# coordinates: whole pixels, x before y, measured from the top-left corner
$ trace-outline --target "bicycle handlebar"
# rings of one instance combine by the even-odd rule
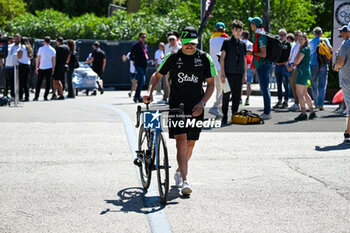
[[[142,113],[150,111],[149,110],[149,103],[146,103],[146,110],[142,110],[142,108],[139,104],[137,107],[136,118],[137,121],[135,126],[137,129],[140,125],[140,116]],[[179,103],[179,108],[168,109],[158,110],[159,113],[168,112],[176,112],[180,114],[184,115],[184,105],[182,102],[180,105]]]

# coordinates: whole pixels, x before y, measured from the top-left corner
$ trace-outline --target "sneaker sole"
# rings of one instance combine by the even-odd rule
[[[222,118],[223,116],[223,115],[211,112],[210,110],[209,113],[215,116]]]
[[[185,195],[190,195],[192,193],[192,189],[190,188],[185,188],[182,190],[182,194]]]

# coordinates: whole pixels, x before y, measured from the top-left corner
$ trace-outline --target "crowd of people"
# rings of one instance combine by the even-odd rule
[[[323,111],[329,66],[329,62],[320,60],[319,48],[320,43],[324,43],[329,53],[332,53],[332,48],[328,39],[322,37],[322,30],[319,26],[313,29],[314,38],[310,41],[307,34],[298,30],[293,33],[289,33],[283,28],[277,32],[282,44],[282,51],[278,59],[272,63],[267,57],[267,37],[264,33],[263,22],[259,17],[249,18],[250,28],[253,32],[252,39],[250,33],[241,21],[237,20],[232,21],[231,36],[227,35],[225,23],[217,22],[209,43],[210,54],[218,74],[214,78],[216,93],[214,104],[210,106],[209,113],[221,118],[223,124],[227,124],[229,117],[229,102],[232,101],[231,118],[238,112],[240,104],[250,106],[251,85],[253,81],[253,77],[257,77],[264,105],[264,109],[260,117],[266,120],[271,119],[271,97],[269,86],[273,69],[277,82],[278,102],[272,107],[276,109],[287,109],[301,112],[294,119],[298,121],[316,118],[316,110]],[[73,72],[77,62],[75,44],[74,40],[68,40],[65,45],[61,37],[56,39],[57,46],[53,49],[50,37],[45,37],[43,44],[37,52],[35,62],[35,72],[37,76],[34,101],[39,99],[42,82],[46,81],[44,100],[49,100],[48,96],[52,87],[51,100],[60,100],[76,97],[72,81]],[[29,101],[28,79],[34,55],[33,49],[28,39],[17,34],[13,38],[8,36],[8,55],[0,64],[5,74],[5,85],[4,96],[9,94],[14,98],[14,67],[18,65],[19,71],[19,101]],[[130,79],[132,86],[129,95],[135,102],[142,102],[141,92],[146,80],[147,64],[149,59],[146,33],[142,32],[128,54],[123,57],[123,62],[130,58]],[[175,53],[182,48],[181,37],[177,31],[171,31],[166,34],[167,43],[159,43],[158,49],[155,53],[155,65],[157,69],[161,66],[167,55]],[[99,41],[93,44],[93,51],[85,63],[91,64],[94,71],[102,78],[106,63],[106,57],[104,51],[100,49]],[[169,74],[167,72],[158,84],[155,90],[163,98],[157,103],[168,104],[170,91]],[[348,116],[347,105],[345,100],[336,111]],[[348,40],[347,25],[339,30],[344,42]],[[247,86],[246,99],[242,103],[242,86],[245,82]],[[311,85],[312,98],[308,92],[307,85]],[[335,71],[340,71],[340,81],[343,74],[338,66]],[[103,93],[103,83],[101,82],[101,93]],[[68,92],[66,97],[63,93],[64,89]],[[307,107],[310,112],[307,116]]]
[[[226,33],[226,27],[224,23],[218,22],[209,42],[210,53],[219,75],[215,77],[216,97],[214,105],[209,109],[209,113],[221,118],[223,123],[227,124],[229,100],[232,100],[232,117],[238,112],[239,105],[242,104],[242,86],[245,82],[247,86],[247,94],[244,104],[246,106],[250,105],[251,86],[254,75],[257,75],[264,104],[264,112],[259,116],[266,120],[271,119],[271,97],[269,85],[273,68],[277,83],[278,101],[272,108],[277,109],[288,109],[292,111],[301,110],[301,114],[295,117],[296,121],[311,119],[316,117],[315,109],[324,110],[324,105],[328,71],[328,63],[320,64],[317,49],[321,41],[325,43],[330,53],[332,53],[332,48],[328,39],[322,37],[322,28],[316,27],[313,31],[315,38],[309,41],[307,34],[298,30],[293,33],[289,33],[284,29],[279,30],[278,35],[281,41],[282,52],[276,62],[271,62],[267,57],[267,38],[264,34],[263,22],[260,17],[249,18],[250,24],[250,29],[254,32],[251,43],[250,34],[241,21],[234,20],[232,24],[232,37]],[[134,102],[141,102],[140,92],[144,83],[148,57],[145,33],[140,33],[139,40],[132,48],[128,57],[131,61],[130,69],[133,85],[128,95],[132,97],[135,89]],[[155,55],[156,69],[160,66],[164,58],[168,53],[175,53],[182,47],[178,31],[167,32],[167,44],[160,43]],[[168,103],[169,93],[169,76],[167,73],[156,88],[157,94],[162,94],[163,98],[158,103]],[[307,91],[308,80],[311,84],[312,98]],[[306,116],[306,104],[309,108],[310,114]],[[230,91],[223,91],[226,84]],[[294,104],[289,103],[293,98]]]
[[[73,70],[79,67],[78,56],[76,50],[76,41],[68,39],[65,44],[62,37],[57,37],[55,48],[51,46],[51,38],[48,36],[45,37],[42,45],[38,50],[34,60],[34,51],[28,38],[17,34],[13,37],[7,37],[8,52],[6,58],[0,60],[0,69],[4,76],[4,95],[15,99],[15,84],[14,82],[15,68],[18,67],[19,87],[18,85],[19,101],[25,102],[30,101],[30,86],[35,89],[33,101],[38,101],[42,84],[45,80],[45,90],[43,98],[45,101],[52,100],[63,100],[66,98],[75,98],[76,93],[73,84]],[[100,49],[100,43],[96,41],[93,45],[93,49],[91,57],[84,64],[91,64],[92,68],[101,79],[100,86],[101,94],[103,94],[103,84],[102,80],[103,74],[106,64],[105,52]],[[37,78],[34,82],[29,79],[33,70]],[[53,95],[49,99],[50,90]],[[64,91],[68,94],[64,97]]]
[[[322,37],[323,31],[319,26],[313,29],[314,38],[310,40],[305,32],[298,30],[293,33],[289,33],[283,28],[277,32],[281,42],[281,53],[277,60],[273,62],[268,59],[267,40],[263,26],[263,20],[259,17],[249,17],[250,29],[254,33],[250,42],[250,33],[241,21],[235,19],[232,24],[232,36],[227,35],[225,23],[217,22],[213,33],[209,42],[210,54],[218,74],[214,77],[216,92],[214,104],[209,110],[210,113],[222,119],[222,124],[227,124],[229,117],[228,111],[229,101],[232,101],[231,118],[238,112],[239,106],[242,102],[242,86],[245,82],[247,86],[246,98],[244,102],[245,107],[250,105],[251,86],[254,76],[257,76],[264,103],[264,109],[260,117],[265,120],[271,119],[271,95],[269,85],[273,69],[277,83],[278,102],[272,107],[276,109],[284,109],[301,112],[294,119],[295,121],[310,120],[317,117],[316,112],[324,110],[324,106],[330,60],[325,59],[324,55],[320,55],[319,48],[322,44],[329,55],[333,53],[333,49],[328,39]],[[139,40],[131,49],[130,60],[136,67],[132,76],[133,82],[137,82],[137,91],[133,98],[134,102],[142,102],[140,91],[144,83],[148,57],[145,33],[140,33]],[[155,63],[158,71],[167,55],[176,53],[182,46],[179,33],[175,31],[167,32],[167,44],[160,43],[155,55]],[[169,100],[169,73],[165,73],[155,88],[156,93],[164,96],[158,103],[168,104]],[[335,112],[348,116],[346,99]],[[344,41],[348,40],[347,26],[339,29]],[[136,84],[128,95],[132,97]],[[310,84],[312,96],[307,91]],[[138,74],[139,67],[143,70]],[[342,71],[339,78],[342,79]],[[307,116],[307,107],[309,112]]]

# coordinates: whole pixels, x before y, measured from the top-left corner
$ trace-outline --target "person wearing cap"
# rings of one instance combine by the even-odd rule
[[[350,106],[350,41],[348,38],[342,45],[338,53],[338,58],[336,63],[333,70],[337,70],[341,69],[341,85],[343,93],[343,95],[346,106]],[[346,129],[344,133],[344,141],[346,144],[350,144],[350,115],[348,115],[347,125]],[[347,31],[347,32],[349,36],[349,31]],[[348,27],[348,29],[350,25],[349,23]]]
[[[223,117],[223,115],[220,111],[219,108],[221,108],[222,102],[223,90],[223,86],[221,80],[221,69],[219,61],[217,55],[220,51],[223,43],[225,39],[229,37],[225,32],[225,24],[222,22],[217,22],[215,26],[215,32],[213,33],[209,42],[210,56],[211,56],[216,68],[218,75],[214,77],[215,84],[216,90],[216,99],[213,106],[209,109],[209,113],[210,113],[218,117]]]
[[[272,68],[272,64],[269,60],[265,58],[267,54],[266,48],[267,46],[267,39],[265,35],[259,34],[265,31],[262,26],[263,22],[260,17],[249,17],[248,19],[250,22],[251,29],[255,32],[253,39],[253,50],[246,53],[249,55],[253,55],[253,62],[252,66],[257,70],[259,82],[260,90],[263,96],[264,104],[264,112],[259,116],[266,120],[271,119],[271,96],[269,88],[269,79],[270,79],[269,75]]]
[[[342,38],[343,40],[342,44],[344,44],[349,38],[347,27],[347,25],[344,26],[338,29],[338,31],[340,32],[340,36],[339,34],[338,38]],[[347,113],[348,115],[348,111],[347,111],[345,102],[344,101],[340,103],[338,107],[334,112],[346,115]],[[341,68],[337,69],[336,70],[334,66],[334,70],[339,72],[339,85],[341,89],[342,87],[342,75]],[[338,56],[340,48],[339,49],[336,53],[336,61],[338,60]]]
[[[222,124],[227,124],[228,116],[228,110],[230,98],[230,95],[232,95],[232,104],[231,108],[232,112],[232,119],[238,111],[239,106],[242,92],[242,85],[246,80],[247,68],[246,57],[245,59],[246,51],[246,45],[240,38],[243,31],[244,24],[238,20],[233,20],[232,25],[232,36],[224,40],[221,50],[220,64],[221,68],[221,80],[223,83],[227,81],[230,87],[231,91],[223,94],[222,112],[223,114],[222,120]]]
[[[168,53],[176,53],[180,48],[181,50],[181,46],[179,43],[178,32],[171,31],[167,33],[167,39],[168,43],[165,45],[164,49],[164,53],[165,57]],[[169,76],[168,73],[164,79],[162,79],[163,83],[163,91],[164,91],[162,100],[158,101],[159,104],[167,104],[168,102],[169,95],[170,91],[169,78]]]
[[[176,140],[178,168],[174,176],[177,187],[181,187],[181,194],[188,195],[193,191],[187,177],[188,169],[188,162],[191,157],[194,146],[199,137],[201,131],[198,122],[203,122],[204,116],[204,107],[211,96],[215,87],[214,82],[214,78],[217,74],[214,63],[208,54],[196,48],[198,41],[198,33],[194,27],[189,26],[183,29],[181,35],[182,48],[175,53],[168,53],[156,72],[152,75],[147,93],[143,98],[144,103],[148,103],[153,101],[153,91],[162,77],[169,72],[171,83],[169,102],[170,108],[178,108],[182,102],[184,105],[184,110],[185,118],[177,116],[169,116],[169,137]],[[207,82],[207,87],[204,93],[203,82]],[[194,125],[190,126],[187,125],[188,122],[196,122]]]
[[[329,50],[332,54],[332,48],[328,39],[326,38],[322,38],[323,33],[321,27],[316,27],[313,31],[315,38],[310,41],[311,55],[311,61],[310,65],[311,69],[311,76],[310,80],[313,99],[314,101],[315,107],[322,111],[324,109],[323,105],[324,105],[325,94],[327,85],[328,69],[328,64],[320,64],[318,58],[317,48],[320,42],[323,41],[327,44]]]

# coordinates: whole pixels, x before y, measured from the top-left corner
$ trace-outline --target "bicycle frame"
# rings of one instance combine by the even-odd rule
[[[154,141],[154,144],[155,148],[154,148],[156,163],[156,169],[160,168],[159,167],[158,160],[158,137],[159,133],[163,132],[162,127],[154,129],[150,129],[146,130],[150,132],[147,133],[155,132],[155,134],[153,140],[151,140],[153,144]],[[146,103],[146,110],[144,111],[141,110],[141,106],[140,105],[137,107],[137,111],[136,113],[137,117],[137,121],[135,126],[137,129],[140,125],[140,115],[151,110],[149,108],[149,103]],[[184,104],[180,104],[179,107],[179,108],[163,110],[159,110],[160,113],[165,112],[178,112],[182,114],[184,114]],[[153,151],[152,146],[154,145],[148,145],[148,147],[152,149]]]

